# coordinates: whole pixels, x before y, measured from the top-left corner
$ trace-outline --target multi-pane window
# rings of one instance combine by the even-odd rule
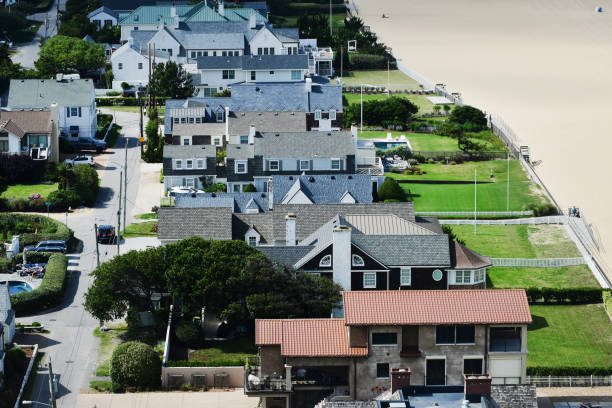
[[[187,118],[189,119],[189,123],[192,124],[195,122],[195,118],[193,117],[192,117]]]
[[[249,246],[253,246],[253,247],[257,246],[257,238],[254,236],[249,236],[248,238],[248,242]]]
[[[332,256],[330,255],[326,255],[320,260],[319,265],[321,267],[331,267],[332,265]]]
[[[118,63],[118,69],[121,70],[123,69],[123,63]]]
[[[270,160],[269,163],[269,170],[272,171],[279,171],[280,167],[279,162],[279,160]]]
[[[472,344],[475,340],[475,325],[440,325],[436,327],[436,344]]]
[[[401,268],[400,273],[400,285],[403,286],[410,286],[411,284],[411,268]]]
[[[222,110],[218,110],[216,113],[217,118],[217,122],[222,122],[224,119],[224,114]]]
[[[222,70],[222,78],[225,79],[235,79],[235,71],[233,70]]]
[[[329,119],[332,120],[336,120],[336,110],[330,110],[329,113]]]
[[[340,159],[332,159],[331,162],[331,170],[341,170],[341,163]]]
[[[485,278],[485,271],[481,269],[482,270],[478,270],[474,271],[474,283],[484,282]]]
[[[372,345],[397,345],[397,333],[393,332],[380,332],[376,333],[372,333]]]
[[[0,140],[0,152],[8,152],[9,150],[9,144],[8,140]]]
[[[70,109],[70,116],[78,116],[78,111],[79,111],[77,107],[73,107],[71,108]]]
[[[193,160],[189,159],[187,159],[186,162],[186,168],[188,169],[192,169],[193,167]]]
[[[321,118],[321,111],[319,110],[315,110],[315,120],[320,120]]]
[[[195,185],[195,179],[193,178],[186,178],[186,186],[189,187],[194,187]]]
[[[376,273],[364,273],[363,276],[363,288],[376,288]]]
[[[181,118],[175,117],[174,116],[173,121],[176,125],[177,124],[179,123],[180,119]]]
[[[177,169],[182,169],[182,160],[175,160],[175,164],[174,168]]]
[[[362,257],[356,254],[353,254],[352,257],[352,266],[363,266],[365,265],[364,261]]]
[[[183,145],[189,145],[190,143],[189,144],[189,139],[187,138],[185,139],[183,139]]]
[[[143,63],[138,63],[138,69],[143,69]]]
[[[463,271],[457,270],[459,271],[455,271],[455,283],[461,284],[466,283],[470,283],[471,275],[471,271]]]
[[[310,164],[311,163],[307,160],[300,160],[300,170],[302,171],[309,170]]]
[[[292,70],[291,73],[291,79],[297,81],[302,79],[302,71],[300,70]]]
[[[248,144],[248,135],[241,135],[240,138],[240,144]]]
[[[235,172],[238,174],[243,174],[247,173],[247,162],[245,161],[236,161],[236,165]]]
[[[250,71],[250,79],[253,81],[257,80],[256,79],[256,71]]]
[[[388,378],[389,376],[389,364],[387,363],[378,363],[376,367],[376,377],[379,378]]]
[[[462,284],[481,283],[485,281],[485,270],[482,269],[478,270],[465,270],[461,271],[459,270],[454,272],[455,276],[454,283],[457,284]]]
[[[204,169],[205,167],[205,160],[203,159],[197,159],[197,168],[200,169]]]

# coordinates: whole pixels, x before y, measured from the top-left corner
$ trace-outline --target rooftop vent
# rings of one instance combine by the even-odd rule
[[[332,175],[331,178],[333,180],[335,180],[336,179],[334,175]]]
[[[255,90],[256,92],[260,92],[260,88],[258,87],[256,87]]]
[[[217,194],[213,193],[212,192],[211,197],[216,197],[216,195]]]
[[[291,112],[292,117],[295,113],[296,112]]]
[[[308,180],[310,181],[308,182],[314,182],[315,180],[315,178],[311,176]]]
[[[293,176],[289,176],[289,180],[293,180]]]
[[[348,179],[353,179],[353,177],[354,176],[350,175],[349,174]]]
[[[262,193],[261,196],[261,198],[266,198],[266,197],[265,193]]]
[[[281,135],[278,133],[275,134],[276,138],[277,137]]]

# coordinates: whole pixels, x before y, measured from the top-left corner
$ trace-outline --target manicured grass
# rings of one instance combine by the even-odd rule
[[[110,381],[91,381],[89,386],[90,388],[100,392],[111,392],[112,390],[112,382]]]
[[[127,226],[125,232],[120,235],[124,238],[128,238],[148,236],[157,236],[157,232],[152,232],[152,230],[157,222],[158,221],[149,221],[147,222],[135,223]]]
[[[110,359],[113,349],[121,342],[117,338],[119,335],[127,333],[127,327],[124,323],[116,327],[112,327],[109,331],[102,332],[99,327],[94,329],[94,336],[100,339],[100,346],[98,350],[98,365],[96,369],[96,376],[110,376]]]
[[[257,353],[257,349],[252,338],[241,338],[227,341],[213,343],[206,347],[192,352],[189,356],[189,362],[196,361],[213,365],[217,360],[220,363],[234,361],[243,365],[247,357],[254,357]]]
[[[598,304],[588,305],[550,306],[530,306],[533,322],[529,327],[527,339],[529,353],[527,357],[527,367],[535,366],[554,367],[562,366],[577,367],[598,367],[607,368],[612,367],[612,324],[602,305]]]
[[[403,135],[407,137],[413,150],[416,151],[458,151],[458,147],[457,140],[449,137],[439,136],[434,134],[424,133],[416,133],[404,131],[363,131],[358,134],[359,139],[386,139],[387,133],[391,133],[394,139]]]
[[[102,106],[99,108],[106,109],[116,111],[139,113],[141,109],[137,106]],[[158,108],[158,112],[159,116],[164,116],[165,112],[165,106],[161,106],[159,107]],[[143,116],[146,115],[146,111],[143,107]]]
[[[270,17],[275,21],[275,25],[282,26],[297,27],[297,21],[298,17],[297,15],[291,16],[279,16],[271,15]],[[346,17],[346,13],[332,13],[332,24],[334,28],[339,28],[344,26],[344,21]],[[329,17],[328,5],[327,4],[325,16]],[[301,3],[297,3],[293,5],[297,7]],[[297,10],[296,13],[301,11]]]
[[[419,113],[428,112],[433,112],[433,103],[429,101],[426,97],[422,95],[406,94],[391,94],[391,96],[396,97],[407,99],[416,105],[419,109]],[[387,99],[389,95],[383,94],[363,94],[363,101],[382,100]],[[361,95],[359,94],[343,93],[349,104],[360,104],[361,100]]]
[[[564,227],[560,225],[481,225],[477,226],[477,232],[475,236],[473,225],[453,225],[450,226],[459,239],[464,240],[467,246],[480,253],[494,258],[545,258],[568,257],[577,257],[581,255],[576,246],[567,234]]]
[[[490,170],[492,169],[497,181],[493,183],[479,184],[477,188],[477,211],[506,211],[506,160],[494,160],[480,162],[467,162],[455,165],[437,164],[428,164],[418,165],[428,174],[417,176],[387,173],[387,177],[409,180],[459,180],[472,181],[474,176],[474,169],[477,169],[478,181],[482,182],[489,181]],[[474,211],[474,187],[473,183],[463,184],[437,184],[401,183],[400,185],[413,199],[416,211]],[[514,211],[523,210],[528,204],[542,204],[548,201],[537,185],[531,183],[517,160],[510,160],[510,202],[509,210]]]
[[[32,194],[39,194],[44,197],[48,197],[51,192],[57,191],[58,187],[58,182],[53,184],[39,184],[25,185],[21,184],[8,186],[6,190],[0,194],[0,198],[28,198]]]
[[[390,82],[390,90],[409,90],[420,89],[419,83],[399,70],[391,70],[389,73],[389,81],[387,70],[369,70],[367,71],[352,71],[343,73],[343,79],[345,86],[359,86],[362,84],[370,86],[386,86]]]
[[[544,287],[553,288],[600,287],[589,268],[585,265],[548,268],[527,268],[497,267],[489,268],[487,271],[489,281],[488,288],[515,288]]]
[[[140,214],[136,216],[136,218],[144,220],[151,219],[157,219],[157,214],[155,213],[146,213],[144,214]]]

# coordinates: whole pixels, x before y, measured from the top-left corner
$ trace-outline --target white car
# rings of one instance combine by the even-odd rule
[[[201,190],[197,190],[192,187],[184,187],[186,186],[180,187],[176,186],[169,189],[169,196],[175,196],[178,194],[200,193],[201,193],[205,192]]]
[[[87,164],[91,166],[94,166],[94,161],[92,156],[86,155],[78,155],[73,158],[69,159],[67,159],[63,162],[71,166],[75,166],[83,164]]]

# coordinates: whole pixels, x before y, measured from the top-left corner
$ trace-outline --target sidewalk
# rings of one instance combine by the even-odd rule
[[[174,408],[189,408],[193,407],[220,408],[255,408],[259,402],[259,398],[250,398],[244,395],[242,388],[231,391],[184,392],[170,392],[111,394],[79,394],[77,399],[76,408],[131,408],[135,407],[142,408],[166,408],[170,406]]]
[[[162,168],[162,163],[150,163],[140,162],[140,176],[138,192],[136,198],[132,211],[133,216],[140,214],[151,212],[151,207],[160,205],[160,199],[163,195],[163,185],[160,181],[160,172]]]

